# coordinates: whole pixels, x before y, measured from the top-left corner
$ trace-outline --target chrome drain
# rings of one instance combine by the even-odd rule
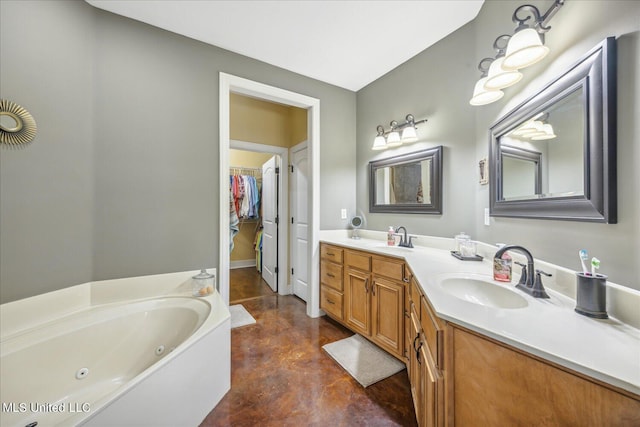
[[[163,345],[159,345],[155,350],[156,357],[157,356],[159,356],[163,354],[165,350],[165,346]]]

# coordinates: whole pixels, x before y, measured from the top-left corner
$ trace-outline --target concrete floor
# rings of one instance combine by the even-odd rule
[[[322,350],[323,345],[353,335],[350,331],[326,317],[315,319],[307,318],[305,302],[294,296],[281,296],[272,293],[247,299],[245,294],[242,303],[256,320],[257,324],[233,329],[231,335],[231,389],[200,426],[412,426],[416,425],[414,412],[406,370],[366,388],[360,385]]]

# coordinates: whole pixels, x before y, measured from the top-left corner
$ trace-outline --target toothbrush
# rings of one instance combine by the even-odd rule
[[[586,250],[585,249],[581,249],[579,252],[579,256],[581,261],[583,272],[586,276],[587,275],[589,274],[585,262],[588,258],[588,254]]]
[[[591,272],[592,276],[596,276],[596,269],[599,269],[600,267],[600,260],[595,257],[593,257],[591,261]]]

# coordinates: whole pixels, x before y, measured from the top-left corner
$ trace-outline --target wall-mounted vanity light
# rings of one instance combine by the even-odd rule
[[[549,113],[544,113],[544,112],[537,115],[530,120],[524,123],[510,134],[517,138],[526,140],[537,141],[548,140],[556,138],[552,125],[548,123]]]
[[[478,68],[482,73],[481,78],[475,85],[473,96],[470,101],[471,106],[485,105],[499,100],[503,95],[501,89],[511,86],[522,79],[522,75],[518,70],[534,64],[543,59],[549,53],[549,48],[544,45],[544,34],[550,30],[549,22],[566,0],[555,0],[553,5],[542,16],[536,7],[531,5],[522,5],[515,10],[512,19],[517,25],[513,36],[505,35],[498,36],[492,45],[497,52],[495,59],[485,58],[480,61]],[[487,70],[487,61],[491,61]]]
[[[395,147],[417,141],[417,124],[426,123],[427,119],[416,121],[412,114],[408,114],[405,119],[406,121],[402,123],[398,123],[396,120],[390,121],[390,130],[385,130],[381,124],[376,127],[377,135],[374,140],[372,148],[374,150],[381,150]]]
[[[474,106],[485,105],[496,101],[505,96],[501,89],[489,89],[485,86],[488,79],[488,73],[490,66],[494,62],[494,58],[484,58],[479,62],[478,68],[482,74],[480,80],[475,84],[473,95],[469,103]]]

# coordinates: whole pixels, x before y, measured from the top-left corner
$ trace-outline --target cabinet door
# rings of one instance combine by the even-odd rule
[[[412,353],[411,347],[413,338],[411,334],[411,323],[410,319],[411,307],[411,300],[409,296],[409,291],[410,287],[405,283],[405,293],[404,316],[404,327],[405,331],[404,348],[405,363],[409,364],[409,359]]]
[[[416,415],[419,425],[422,425],[421,419],[423,408],[422,401],[421,374],[419,357],[420,333],[420,320],[412,303],[412,307],[410,315],[410,332],[412,337],[412,341],[409,350],[409,355],[408,372],[410,383],[412,396]]]
[[[368,336],[370,333],[371,315],[369,290],[370,286],[370,274],[362,272],[358,270],[347,268],[345,272],[345,278],[344,282],[345,290],[344,294],[345,306],[345,320],[348,326],[355,332]]]
[[[403,347],[404,341],[403,337],[404,297],[404,284],[401,282],[396,282],[373,275],[371,291],[372,311],[372,340],[386,350],[399,357],[403,357]]]
[[[421,388],[423,393],[421,413],[422,413],[422,421],[420,425],[427,427],[444,426],[444,383],[443,378],[430,356],[429,351],[426,345],[422,345],[419,350],[419,357],[421,373]]]

